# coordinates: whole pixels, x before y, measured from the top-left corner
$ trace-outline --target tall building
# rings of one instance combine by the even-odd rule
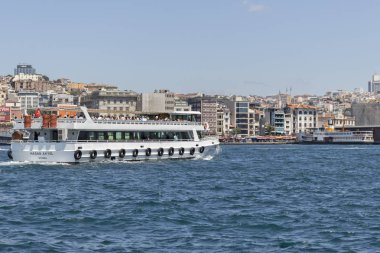
[[[252,132],[254,131],[253,126],[255,124],[250,122],[250,114],[249,103],[250,102],[241,100],[242,101],[226,101],[226,105],[227,105],[231,112],[231,127],[236,128],[234,129],[239,129],[239,134],[243,137],[247,137],[251,135],[251,130],[250,125],[252,125]],[[251,115],[254,115],[253,111]]]
[[[270,133],[268,134],[276,134],[281,135],[285,134],[285,113],[283,109],[273,108],[267,108],[266,111],[268,122],[272,127],[273,125],[273,131]]]
[[[191,107],[193,111],[197,111],[201,112],[201,115],[197,116],[196,119],[198,122],[202,122],[202,124],[206,124],[207,123],[210,133],[214,133],[214,135],[217,131],[217,113],[218,105],[217,100],[213,97],[199,96],[201,97],[195,97],[188,99],[188,102]]]
[[[174,111],[175,103],[174,93],[171,92],[167,90],[158,90],[160,91],[156,91],[153,93],[143,93],[141,103],[142,101],[142,111],[145,112],[163,113],[168,112],[172,112]]]
[[[195,111],[203,112],[202,111],[202,103],[203,95],[199,96],[192,97],[187,99],[188,104],[190,105],[192,109],[190,110]],[[202,122],[201,115],[196,115],[196,117],[195,117],[197,122]]]
[[[218,100],[216,97],[208,96],[198,96],[187,99],[190,106],[191,105],[192,111],[198,111],[202,113],[196,118],[198,122],[203,122],[201,123],[207,125],[210,133],[215,134],[221,136],[229,134],[230,130],[230,110],[227,106],[220,102]]]
[[[286,114],[284,109],[274,108],[266,108],[265,111],[265,117],[266,121],[265,123],[266,125],[270,125],[273,127],[272,132],[267,134],[281,135],[288,134],[289,134],[289,129],[288,132],[286,130],[288,125],[288,129],[289,127],[289,120],[286,116],[290,114]]]
[[[31,66],[33,65],[27,64],[19,64],[14,70],[14,75],[17,75],[22,73],[25,74],[32,75],[36,74],[36,70]]]
[[[380,75],[376,74],[375,73],[372,77],[372,81],[371,79],[369,86],[369,90],[371,90],[371,92],[375,93],[375,94],[380,92]]]
[[[230,110],[224,105],[218,104],[217,113],[217,124],[216,133],[219,137],[220,136],[228,135],[230,131]]]

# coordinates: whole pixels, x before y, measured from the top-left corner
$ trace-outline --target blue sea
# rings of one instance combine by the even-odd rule
[[[149,162],[109,163],[94,163],[82,165],[54,164],[45,165],[9,162],[6,154],[7,146],[0,148],[0,252],[7,252],[380,252],[380,145],[221,145],[222,152],[211,160],[176,160]]]

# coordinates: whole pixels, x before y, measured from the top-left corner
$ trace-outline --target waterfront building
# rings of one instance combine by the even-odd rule
[[[92,109],[98,109],[97,115],[104,116],[126,116],[127,114],[136,112],[139,108],[138,109],[138,104],[141,100],[140,94],[131,91],[109,90],[111,91],[103,90],[97,90],[81,98],[80,104]]]
[[[201,97],[197,97],[189,99],[189,103],[192,107],[192,111],[200,111],[201,113],[199,120],[207,128],[210,134],[216,134],[222,136],[229,134],[230,130],[230,110],[223,102],[219,102],[217,98],[212,96],[203,96]]]
[[[203,123],[201,124],[207,125],[209,132],[214,133],[218,132],[217,131],[217,114],[218,104],[216,98],[208,96],[200,96],[202,97],[198,97],[190,98],[188,101],[189,105],[191,105],[192,110],[201,112],[201,114],[195,119],[198,121]]]
[[[19,64],[14,70],[14,75],[25,74],[30,75],[32,75],[36,74],[36,70],[31,66],[33,65],[27,64]]]
[[[202,99],[201,102],[201,119],[202,125],[203,123],[207,129],[208,127],[209,132],[213,134],[216,134],[217,130],[217,114],[218,104],[216,100],[217,99]]]
[[[224,105],[218,104],[217,111],[217,123],[216,134],[219,136],[225,136],[229,134],[230,132],[230,110]]]
[[[266,108],[265,111],[265,118],[267,119],[266,124],[272,126],[273,128],[272,132],[268,134],[278,135],[282,135],[285,134],[285,113],[283,109],[275,108]]]
[[[329,126],[331,126],[335,128],[342,128],[355,126],[355,117],[343,115],[344,114],[337,114],[337,115],[330,113],[320,113],[322,114],[318,114],[318,117],[317,128],[321,128]]]
[[[285,132],[285,114],[283,110],[275,110],[272,115],[271,121],[273,126],[274,126],[274,134],[283,135]]]
[[[218,100],[218,98],[209,96],[201,96],[197,97],[188,98],[188,102],[191,107],[193,111],[198,111],[202,114],[198,116],[197,120],[203,123],[208,129],[209,133],[216,134],[220,136],[224,136],[230,132],[230,114],[231,116],[230,110],[224,103]]]
[[[248,111],[249,111],[248,128],[248,136],[255,136],[256,132],[255,123],[256,123],[255,119],[255,115],[256,111],[255,109],[251,109],[250,106]]]
[[[175,105],[175,97],[174,93],[173,93],[168,90],[158,90],[160,91],[156,91],[153,93],[144,93],[143,92],[141,101],[142,105],[142,112],[148,112],[159,113],[172,112],[176,109],[174,109]]]
[[[253,132],[252,136],[264,135],[265,133],[265,115],[264,108],[257,108],[255,109],[251,109],[254,110],[253,116],[254,114]]]
[[[288,114],[292,115],[289,121],[291,122],[289,129],[289,133],[294,134],[309,131],[317,126],[317,122],[318,118],[317,113],[317,108],[313,106],[306,105],[300,104],[290,104],[285,107],[285,113]]]
[[[226,101],[226,105],[227,105],[231,112],[231,127],[238,130],[237,131],[241,137],[245,138],[250,136],[250,123],[249,121],[250,117],[249,106],[249,102],[240,98],[234,98],[237,100],[233,101]]]

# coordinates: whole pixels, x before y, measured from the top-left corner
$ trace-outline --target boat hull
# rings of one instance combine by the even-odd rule
[[[187,159],[196,158],[213,157],[217,151],[219,146],[219,142],[216,138],[211,140],[189,141],[137,142],[77,142],[73,143],[67,142],[12,142],[10,152],[10,157],[13,161],[24,162],[31,162],[42,163],[47,162],[52,163],[76,163],[91,162],[114,161],[135,161],[148,160],[171,159]]]

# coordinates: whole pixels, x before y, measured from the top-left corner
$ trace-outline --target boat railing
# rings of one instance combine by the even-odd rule
[[[142,125],[200,125],[202,124],[198,122],[182,121],[171,121],[153,120],[149,120],[145,121],[139,120],[94,120],[94,123],[101,124],[123,124]]]
[[[157,142],[161,143],[162,142],[186,142],[195,141],[191,139],[186,139],[170,140],[164,139],[166,140],[12,140],[13,143],[45,143],[49,142],[56,143],[110,143],[121,142],[134,143],[141,142],[146,143]]]
[[[96,124],[102,124],[106,125],[113,124],[117,124],[138,125],[191,125],[198,126],[202,124],[200,122],[182,121],[176,121],[154,120],[145,120],[147,121],[139,120],[110,120],[104,119],[100,120],[96,119],[92,121]],[[87,119],[75,118],[58,118],[58,123],[63,123],[70,124],[74,123],[78,124],[85,123]],[[34,118],[31,123],[41,123],[42,125],[42,119],[40,118]],[[19,119],[15,120],[16,124],[23,124],[23,120],[22,119]]]

